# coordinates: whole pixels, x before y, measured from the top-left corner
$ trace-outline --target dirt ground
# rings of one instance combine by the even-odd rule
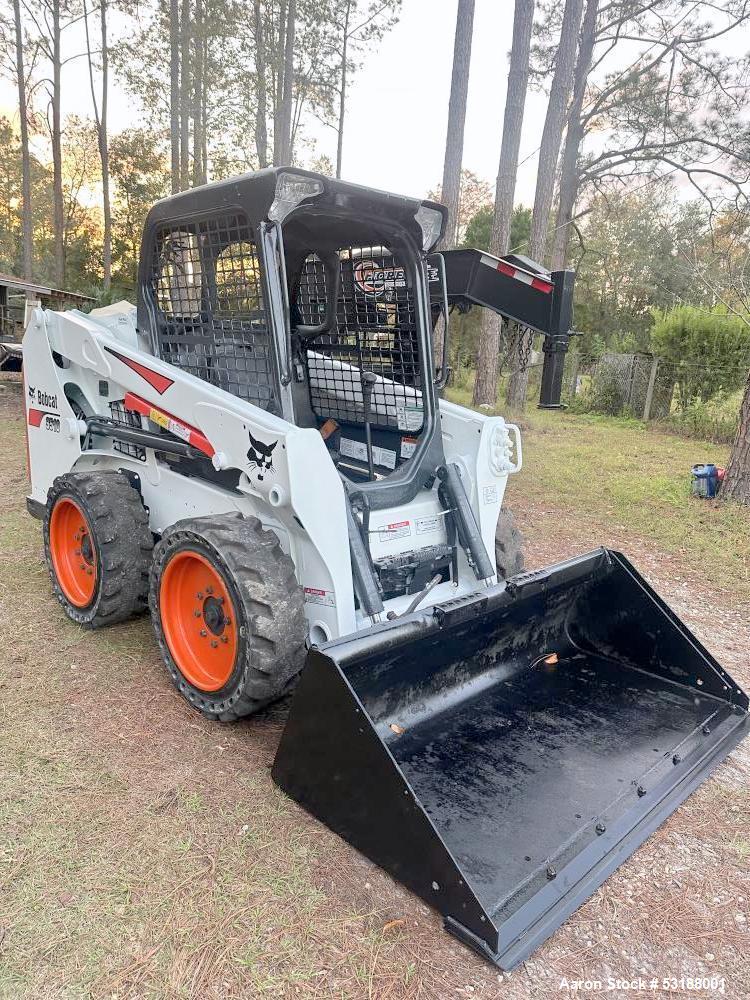
[[[284,797],[272,783],[269,771],[287,708],[283,704],[253,721],[227,726],[204,722],[178,697],[161,665],[147,618],[95,634],[81,631],[66,619],[52,596],[42,553],[40,526],[24,512],[26,486],[20,381],[8,377],[0,382],[0,603],[3,627],[0,670],[0,998],[170,998],[396,998],[502,997],[508,1000],[572,995],[562,980],[600,980],[605,996],[695,996],[697,991],[650,989],[651,978],[716,976],[718,988],[702,994],[750,997],[750,755],[743,745],[524,966],[503,975],[445,935],[437,915]],[[591,522],[584,509],[576,519],[534,501],[533,482],[514,486],[517,513],[528,542],[528,563],[532,568],[604,543],[622,549],[742,685],[750,685],[750,615],[730,594],[706,587],[699,568],[620,527]],[[608,978],[645,980],[646,990],[606,989]]]

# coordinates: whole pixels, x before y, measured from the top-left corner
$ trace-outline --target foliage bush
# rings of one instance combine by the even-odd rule
[[[720,391],[707,401],[695,400],[682,409],[671,414],[661,425],[685,437],[702,439],[714,442],[732,444],[736,433],[738,424],[738,416],[742,399],[742,389],[731,393]]]
[[[594,413],[612,417],[623,415],[626,402],[626,385],[620,370],[616,364],[609,365],[600,363],[591,373],[580,376],[579,390],[570,400],[570,408],[574,413]]]
[[[610,416],[617,416],[622,414],[625,406],[625,398],[624,385],[619,373],[614,367],[602,366],[592,380],[592,411]]]
[[[731,314],[722,306],[710,310],[684,305],[667,311],[653,311],[654,323],[651,333],[651,345],[653,353],[672,363],[679,394],[680,409],[686,410],[699,401],[706,403],[715,395],[733,393],[744,385],[750,363],[750,327],[741,317]]]
[[[494,206],[490,205],[479,209],[469,222],[464,235],[463,246],[483,250],[489,249],[494,211]],[[521,253],[527,253],[531,227],[531,209],[518,204],[514,209],[511,220],[510,243],[510,251],[516,250]]]

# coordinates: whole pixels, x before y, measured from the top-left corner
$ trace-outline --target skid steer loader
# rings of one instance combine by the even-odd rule
[[[507,478],[522,466],[518,428],[438,398],[447,376],[447,328],[441,358],[433,360],[430,335],[453,307],[486,306],[546,335],[541,405],[557,406],[570,321],[571,274],[546,272],[529,260],[465,251],[434,255],[445,221],[442,207],[290,169],[271,169],[175,195],[154,206],[144,228],[136,308],[122,303],[84,313],[35,311],[23,340],[31,513],[41,519],[53,589],[70,619],[89,628],[121,621],[149,606],[163,660],[180,694],[208,718],[228,721],[252,713],[297,685],[272,772],[276,782],[307,809],[441,912],[448,930],[504,969],[524,959],[667,817],[747,731],[748,698],[620,553],[603,549],[537,572],[522,573],[518,537],[502,505]]]

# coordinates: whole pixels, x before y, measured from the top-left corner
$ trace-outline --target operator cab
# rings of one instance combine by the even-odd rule
[[[431,340],[434,317],[429,288],[439,269],[427,260],[445,226],[445,209],[440,205],[381,192],[306,172],[278,167],[179,193],[156,204],[147,218],[139,279],[138,326],[151,334],[154,353],[170,363],[296,425],[319,429],[336,466],[350,487],[371,495],[367,502],[373,509],[409,502],[444,460],[436,396]]]
[[[286,277],[290,307],[294,409],[296,423],[319,428],[335,464],[342,474],[355,483],[384,480],[413,457],[425,428],[425,387],[433,378],[429,347],[430,316],[419,300],[424,281],[423,263],[416,247],[384,219],[374,223],[301,210],[283,226]]]

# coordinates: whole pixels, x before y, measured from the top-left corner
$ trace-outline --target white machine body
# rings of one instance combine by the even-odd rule
[[[299,427],[155,357],[136,328],[136,308],[124,301],[89,313],[34,310],[23,339],[26,420],[31,483],[30,506],[42,507],[55,477],[72,470],[121,469],[136,477],[155,535],[182,518],[234,512],[259,518],[265,527],[274,531],[295,565],[298,581],[304,592],[310,640],[317,643],[339,638],[371,625],[371,619],[355,605],[343,483],[318,429]],[[509,475],[522,468],[521,442],[518,427],[441,399],[439,405],[445,459],[457,465],[488,554],[494,559],[495,531]],[[445,514],[435,490],[425,488],[407,505],[372,511],[368,542],[374,559],[446,542]],[[209,456],[215,469],[225,473],[220,483],[178,472],[156,449],[123,448],[114,438],[88,436],[84,417],[110,418],[124,409],[142,429],[165,429]],[[477,578],[459,546],[458,579],[438,584],[425,599],[427,606],[477,591]],[[402,613],[413,598],[403,595],[384,601],[385,612]]]

